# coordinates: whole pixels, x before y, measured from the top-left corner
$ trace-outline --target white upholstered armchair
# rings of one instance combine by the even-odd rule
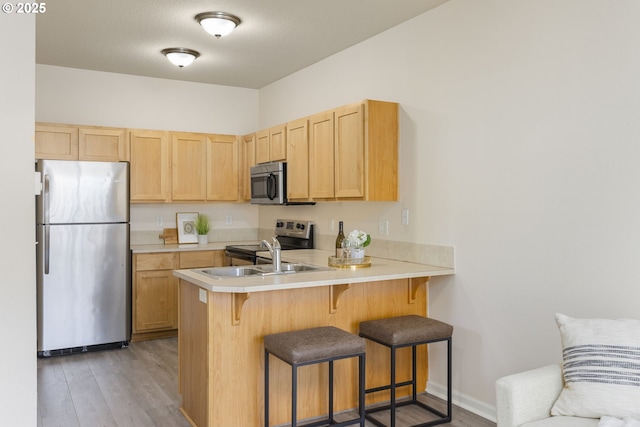
[[[547,366],[503,377],[496,382],[497,412],[497,427],[597,427],[599,419],[562,416],[551,416],[551,409],[554,403],[558,398],[563,387],[562,369],[560,365]]]
[[[496,382],[498,427],[585,427],[610,426],[634,426],[640,424],[640,339],[640,320],[630,319],[580,319],[557,313],[556,319],[561,335],[563,347],[563,366],[551,365],[503,377]]]

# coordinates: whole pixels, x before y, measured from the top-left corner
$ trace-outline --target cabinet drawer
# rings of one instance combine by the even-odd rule
[[[179,269],[192,268],[199,268],[221,266],[221,262],[223,255],[223,251],[219,250],[211,250],[207,251],[199,251],[179,252]]]
[[[150,254],[137,254],[136,256],[135,265],[136,271],[163,270],[171,270],[175,269],[175,253],[152,253]]]

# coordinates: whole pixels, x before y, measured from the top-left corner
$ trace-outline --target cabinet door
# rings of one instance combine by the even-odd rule
[[[216,201],[231,201],[238,200],[239,189],[238,180],[238,147],[237,138],[233,135],[209,135],[207,138],[207,200]]]
[[[309,148],[308,121],[306,118],[288,123],[286,127],[287,131],[287,194],[288,199],[309,199]]]
[[[269,134],[269,130],[263,130],[256,133],[256,144],[255,157],[256,163],[262,163],[270,161],[270,151]]]
[[[78,160],[78,130],[76,127],[62,126],[57,126],[42,124],[36,124],[35,129],[35,159],[42,159],[67,160]]]
[[[126,131],[123,129],[111,128],[79,128],[79,160],[114,162],[121,161],[126,161],[129,159],[126,141]]]
[[[207,144],[205,135],[200,134],[182,133],[172,133],[171,137],[172,171],[172,189],[171,193],[173,201],[206,201],[206,196]]]
[[[336,109],[334,113],[335,127],[335,135],[334,139],[335,147],[334,163],[335,167],[335,198],[364,198],[365,154],[364,129],[364,104],[357,104]]]
[[[311,116],[309,119],[309,187],[309,194],[311,198],[334,198],[334,117],[333,112],[326,112]]]
[[[269,133],[270,161],[287,161],[287,154],[286,150],[287,146],[286,141],[286,125],[281,125],[269,129]]]
[[[168,133],[160,131],[131,130],[130,135],[130,178],[131,202],[170,202],[170,190],[170,154]]]
[[[135,314],[133,328],[134,333],[157,330],[177,329],[177,321],[178,282],[173,274],[173,270],[160,270],[156,271],[148,271],[136,272],[135,276],[134,309]]]
[[[242,158],[241,164],[240,179],[242,187],[242,200],[251,200],[250,168],[256,164],[256,159],[255,155],[256,149],[256,135],[254,132],[253,134],[247,135],[241,138],[240,142],[241,146]]]
[[[365,176],[365,188],[366,200],[373,201],[398,201],[398,103],[368,100],[365,103],[365,157],[366,161]]]

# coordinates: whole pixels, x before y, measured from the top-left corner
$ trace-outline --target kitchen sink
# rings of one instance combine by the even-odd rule
[[[231,277],[242,277],[260,274],[261,271],[249,266],[234,266],[232,267],[220,267],[200,269],[192,270],[197,272],[208,276]]]
[[[240,266],[220,267],[197,269],[191,270],[209,277],[218,279],[255,276],[267,276],[285,274],[290,274],[302,272],[325,271],[330,271],[334,269],[327,267],[296,263],[281,263],[281,272],[275,272],[273,266],[269,264],[260,265]]]
[[[333,269],[326,267],[305,264],[283,263],[281,265],[281,271],[284,273],[306,272],[317,271],[330,271]],[[273,265],[264,264],[266,265],[255,266],[266,273],[273,273]]]

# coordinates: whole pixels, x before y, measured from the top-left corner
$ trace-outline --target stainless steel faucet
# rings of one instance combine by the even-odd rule
[[[281,273],[281,247],[280,243],[275,236],[272,239],[273,243],[271,244],[265,240],[262,240],[261,245],[266,246],[272,256],[273,270],[274,273]]]

